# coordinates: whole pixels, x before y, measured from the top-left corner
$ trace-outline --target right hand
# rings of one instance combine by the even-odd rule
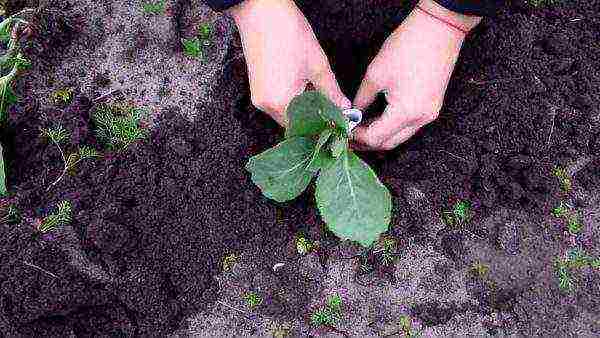
[[[287,126],[287,117],[285,113],[289,104],[294,97],[303,93],[308,81],[318,90],[328,97],[333,103],[342,108],[351,108],[351,103],[341,91],[329,64],[328,58],[320,46],[310,24],[292,0],[247,0],[225,11],[235,20],[239,31],[247,64],[252,103],[259,109],[266,112],[282,126]]]

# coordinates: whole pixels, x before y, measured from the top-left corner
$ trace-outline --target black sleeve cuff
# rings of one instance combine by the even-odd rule
[[[504,0],[433,0],[436,2],[446,8],[453,11],[463,14],[467,15],[482,16],[493,16],[497,13],[499,9],[506,1]]]
[[[204,0],[204,1],[209,7],[215,11],[220,12],[221,12],[234,6],[244,1],[245,0]]]

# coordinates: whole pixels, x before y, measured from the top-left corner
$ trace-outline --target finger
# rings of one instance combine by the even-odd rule
[[[421,127],[411,126],[413,127],[408,127],[402,130],[398,133],[383,143],[380,150],[390,150],[395,148],[409,139],[414,136]]]
[[[367,74],[364,78],[354,100],[354,107],[359,109],[364,110],[374,101],[378,92],[382,90],[377,84],[372,81]]]
[[[418,128],[422,123],[417,117],[399,112],[393,105],[388,104],[384,112],[379,118],[368,125],[359,127],[353,132],[353,140],[357,143],[371,150],[389,150],[389,145],[388,141],[393,138],[407,128]]]
[[[344,95],[340,88],[337,80],[330,67],[331,66],[326,65],[316,74],[312,76],[311,81],[315,88],[320,91],[324,94],[338,107],[346,109],[351,108],[352,105],[350,100]]]

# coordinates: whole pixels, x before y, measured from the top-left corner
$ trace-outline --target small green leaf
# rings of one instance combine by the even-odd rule
[[[196,36],[195,38],[189,39],[182,39],[182,42],[184,50],[184,54],[194,58],[201,58],[202,56],[202,50],[200,41]]]
[[[335,139],[335,141],[331,143],[331,151],[332,155],[334,158],[338,158],[347,148],[348,150],[348,141],[347,137],[340,135],[338,135]]]
[[[260,187],[265,196],[279,202],[289,201],[295,198],[304,191],[312,179],[313,173],[307,170],[308,165],[311,160],[315,147],[314,141],[308,138],[299,137],[286,140],[274,147],[262,153],[251,158],[246,166],[246,170],[250,171],[252,180],[256,185]]]
[[[0,196],[6,196],[7,194],[7,190],[5,176],[4,160],[3,153],[3,149],[1,143],[0,145]]]
[[[347,151],[331,165],[320,172],[316,186],[316,201],[321,214],[331,231],[341,238],[353,240],[366,247],[370,246],[376,241],[380,234],[387,230],[391,217],[391,196],[388,190],[378,179],[372,169],[352,152]]]
[[[295,97],[290,103],[286,112],[289,122],[289,126],[284,137],[288,138],[298,136],[312,136],[317,135],[328,128],[334,128],[340,131],[347,136],[349,127],[348,122],[344,117],[341,110],[337,107],[325,96],[317,91],[307,91],[300,95]]]
[[[310,162],[307,169],[312,172],[316,172],[324,166],[327,162],[328,157],[325,151],[322,151],[323,146],[325,145],[330,138],[332,134],[332,129],[326,129],[321,133],[316,145],[315,150],[313,154]]]

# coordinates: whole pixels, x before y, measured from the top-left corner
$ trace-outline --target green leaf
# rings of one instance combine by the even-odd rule
[[[5,43],[9,41],[11,36],[11,30],[13,18],[7,18],[0,23],[0,41],[1,41]]]
[[[10,85],[10,81],[12,80],[12,76],[8,75],[0,78],[0,121],[4,121],[4,120],[8,115],[8,109],[11,105],[17,103],[18,99],[11,86]]]
[[[5,176],[4,160],[3,153],[3,149],[1,143],[0,145],[0,196],[6,196],[7,194],[7,190]]]
[[[184,54],[194,58],[200,58],[202,55],[202,50],[200,41],[196,36],[195,38],[189,39],[182,39],[182,42],[184,50]]]
[[[348,141],[347,137],[340,135],[338,135],[335,139],[335,141],[331,143],[331,151],[332,155],[334,158],[338,158],[347,148],[348,150]]]
[[[298,136],[312,136],[317,135],[326,129],[333,127],[342,133],[347,136],[349,127],[348,122],[344,117],[341,110],[337,107],[325,96],[317,91],[307,91],[300,95],[295,97],[290,103],[286,112],[289,122],[289,126],[284,137],[288,138]]]
[[[329,157],[326,152],[322,150],[323,146],[327,143],[333,133],[331,129],[325,129],[320,135],[310,162],[307,169],[312,172],[316,172],[324,166],[328,161]]]
[[[345,151],[343,155],[337,158],[335,162],[321,172],[317,180],[316,191],[316,201],[321,214],[329,229],[340,238],[354,240],[367,247],[373,244],[381,234],[387,230],[391,217],[391,196],[388,190],[378,179],[372,169],[352,152]]]
[[[262,153],[251,158],[246,166],[246,170],[250,171],[252,180],[256,185],[260,187],[264,195],[269,198],[279,202],[288,201],[295,198],[305,190],[313,177],[313,173],[307,170],[308,165],[312,157],[315,147],[314,141],[308,138],[299,137],[286,140],[274,147]]]

